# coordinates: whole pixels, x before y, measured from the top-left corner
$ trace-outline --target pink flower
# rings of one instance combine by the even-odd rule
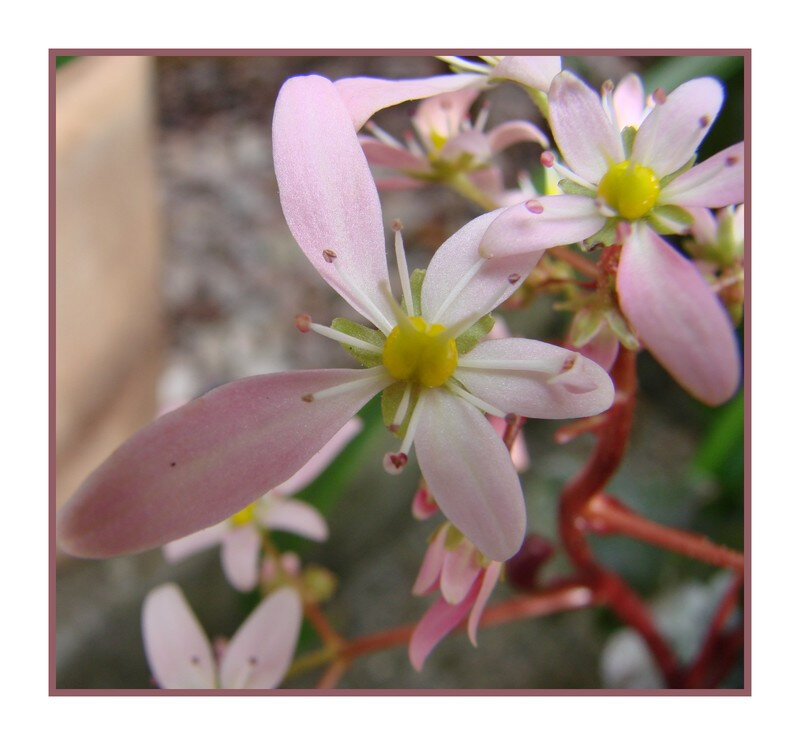
[[[571,193],[530,200],[506,211],[487,231],[481,247],[482,255],[502,257],[579,241],[623,244],[615,286],[621,308],[641,341],[682,386],[702,401],[716,406],[726,400],[738,389],[740,370],[739,353],[733,330],[721,303],[691,262],[687,260],[658,234],[687,231],[692,221],[691,208],[728,206],[743,201],[743,142],[732,146],[694,166],[695,152],[716,117],[724,99],[721,85],[712,78],[691,79],[667,96],[661,91],[654,95],[654,107],[647,113],[637,105],[636,93],[609,103],[607,89],[605,103],[575,75],[565,71],[556,76],[548,94],[551,128],[567,165],[559,165],[549,153],[542,160],[562,175],[561,188]]]
[[[302,619],[302,604],[298,593],[293,588],[283,587],[262,600],[238,630],[216,659],[206,635],[177,585],[170,583],[154,588],[146,597],[142,612],[142,627],[145,650],[151,672],[161,689],[270,689],[278,686],[286,673],[295,651]]]
[[[295,473],[376,393],[386,390],[384,402],[391,417],[390,428],[403,438],[399,452],[386,454],[386,469],[397,472],[407,463],[413,442],[422,474],[444,514],[488,557],[500,561],[514,554],[523,540],[526,520],[523,494],[509,454],[484,414],[553,418],[583,417],[604,411],[613,400],[613,386],[605,370],[573,352],[530,339],[478,340],[487,330],[485,316],[515,290],[515,284],[540,258],[533,254],[488,262],[477,253],[481,238],[500,210],[475,219],[446,241],[433,257],[423,281],[413,291],[398,231],[396,245],[405,311],[390,294],[381,212],[377,192],[349,115],[331,81],[316,76],[289,79],[278,96],[273,127],[275,168],[285,217],[298,244],[322,277],[378,330],[348,321],[329,329],[302,315],[296,320],[300,330],[312,330],[339,341],[365,364],[367,368],[288,372],[254,377],[228,384],[163,417],[133,437],[90,477],[60,514],[59,537],[64,549],[83,556],[106,556],[158,545],[227,518]]]
[[[199,551],[221,544],[222,567],[226,577],[233,587],[242,592],[248,592],[258,585],[262,538],[261,529],[286,531],[317,541],[327,540],[328,530],[324,518],[314,507],[302,501],[289,499],[290,495],[299,491],[314,480],[356,434],[360,431],[362,424],[358,418],[353,418],[315,455],[291,478],[228,519],[196,533],[166,544],[163,549],[165,557],[169,562],[176,562]]]
[[[409,656],[414,669],[421,670],[427,657],[436,645],[468,616],[467,630],[470,641],[477,647],[477,630],[481,615],[498,580],[503,566],[501,562],[487,560],[476,547],[449,524],[445,523],[440,528],[429,545],[412,591],[416,595],[425,595],[439,589],[441,595],[428,609],[416,627],[409,644]]]

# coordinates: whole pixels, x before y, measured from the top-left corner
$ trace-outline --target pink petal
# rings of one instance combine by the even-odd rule
[[[426,390],[415,442],[416,454],[423,477],[445,516],[481,551],[491,559],[506,560],[520,548],[526,526],[525,505],[518,477],[505,446],[485,417],[478,409],[455,395],[440,389]]]
[[[613,401],[614,387],[603,367],[577,353],[557,346],[534,340],[513,338],[482,341],[472,350],[461,358],[456,376],[473,394],[504,411],[528,417],[556,419],[590,416],[606,410]],[[466,366],[471,360],[498,360],[497,367],[492,369],[474,369]],[[518,363],[540,366],[542,371],[501,369],[503,365]],[[574,379],[563,378],[563,384],[552,380],[565,367],[571,364],[569,371],[575,373]]]
[[[545,134],[537,127],[529,122],[520,120],[512,120],[504,123],[494,128],[487,133],[492,153],[496,154],[513,145],[523,142],[535,142],[545,148],[549,147],[549,141]]]
[[[461,124],[467,120],[469,115],[469,108],[480,93],[480,86],[470,86],[454,92],[434,96],[421,102],[412,120],[416,130],[429,144],[433,144],[434,133],[441,137],[449,138],[460,131]]]
[[[333,461],[347,445],[363,428],[363,422],[357,416],[346,422],[344,426],[314,455],[290,478],[274,489],[281,494],[287,496],[297,493],[304,488],[320,475]]]
[[[724,95],[720,83],[712,78],[706,77],[692,80],[683,84],[668,95],[665,103],[656,105],[642,123],[635,138],[631,160],[651,168],[659,178],[674,172],[690,159],[705,136],[720,110]]]
[[[616,360],[619,350],[619,340],[607,324],[603,324],[598,332],[585,344],[577,350],[585,357],[601,366],[604,370],[609,371]]]
[[[718,228],[717,222],[715,217],[711,210],[703,208],[690,208],[689,211],[693,218],[693,222],[691,226],[691,234],[700,245],[712,245],[716,243],[718,238],[717,232]]]
[[[429,182],[410,177],[397,176],[399,177],[376,178],[376,187],[381,191],[393,191],[411,189],[418,189],[429,185]]]
[[[368,161],[371,165],[380,166],[401,170],[415,172],[426,172],[430,170],[428,161],[415,155],[404,148],[395,147],[374,138],[366,136],[359,136],[359,142]]]
[[[142,611],[142,629],[145,651],[149,666],[158,685],[164,689],[216,689],[216,668],[210,643],[179,587],[169,582],[150,591],[145,599]]]
[[[612,100],[618,127],[621,130],[628,126],[639,127],[642,121],[645,107],[645,96],[641,78],[632,72],[622,78],[613,93]]]
[[[599,214],[595,201],[591,197],[576,195],[558,195],[540,197],[509,207],[493,221],[484,234],[480,248],[484,256],[496,258],[539,252],[552,247],[580,241],[590,236],[602,228],[606,221],[605,217]]]
[[[468,540],[464,540],[454,549],[446,552],[443,563],[440,580],[440,588],[442,595],[447,602],[454,605],[460,603],[467,595],[473,584],[481,573],[482,568],[478,562],[478,555],[473,545]]]
[[[741,203],[744,199],[744,143],[738,143],[723,150],[677,177],[662,190],[659,196],[659,204],[674,204],[684,207],[703,207],[716,208]]]
[[[557,56],[505,56],[497,65],[491,73],[491,78],[502,78],[511,80],[547,93],[553,79],[561,71],[561,58]]]
[[[302,604],[298,593],[292,588],[284,587],[271,594],[260,603],[236,633],[225,650],[220,667],[220,676],[223,687],[229,689],[269,689],[277,687],[285,675],[293,656],[299,635],[302,618]]]
[[[625,159],[619,132],[610,122],[602,106],[599,96],[582,81],[570,72],[564,70],[554,78],[548,97],[550,113],[550,122],[554,137],[567,164],[578,174],[592,183],[598,183],[608,170],[609,164],[621,162]]]
[[[251,523],[228,530],[222,541],[221,560],[224,574],[232,586],[240,592],[248,592],[254,589],[258,582],[261,536]]]
[[[388,319],[392,313],[378,289],[380,282],[388,282],[384,234],[379,199],[371,173],[346,109],[330,81],[319,76],[291,77],[281,88],[276,103],[273,122],[273,157],[282,208],[292,234],[309,260],[325,280],[361,314],[377,325],[375,315],[346,287],[333,264],[326,261],[322,251],[331,250],[337,255],[336,264],[355,286],[365,294]]]
[[[163,553],[166,560],[171,563],[175,563],[189,556],[219,544],[223,536],[230,528],[227,522],[222,522],[169,543],[163,545]]]
[[[448,531],[448,527],[445,523],[438,531],[435,537],[429,544],[418,574],[411,591],[415,595],[424,595],[434,590],[437,584],[446,553],[445,546]]]
[[[456,605],[449,604],[442,598],[438,598],[422,617],[415,629],[409,642],[409,656],[412,666],[420,672],[427,657],[437,644],[465,618],[476,597],[479,590],[479,583],[476,582],[467,596],[462,602]]]
[[[436,252],[429,263],[422,290],[422,306],[423,316],[430,320],[450,294],[456,284],[481,257],[478,248],[486,230],[496,217],[502,213],[501,209],[480,216],[469,222],[446,241]],[[525,255],[494,259],[486,262],[480,270],[436,321],[445,325],[452,325],[481,308],[488,312],[514,292],[517,286],[509,283],[509,276],[515,274],[522,278],[526,277],[541,256],[540,252]],[[485,307],[496,299],[492,308]],[[498,297],[498,293],[505,288],[503,294]]]
[[[622,309],[638,335],[650,351],[684,388],[706,404],[718,405],[732,396],[738,388],[740,371],[739,351],[732,327],[724,308],[694,265],[646,226],[638,225],[624,243],[617,278],[617,289]]]
[[[272,530],[280,530],[288,532],[317,541],[325,541],[328,536],[328,527],[322,515],[311,505],[298,500],[276,501],[265,507],[261,524]]]
[[[524,436],[520,433],[515,439],[510,451],[512,462],[517,472],[520,473],[528,469],[530,465],[530,459]],[[506,429],[506,420],[496,416],[489,415],[487,418],[499,436],[503,439]]]
[[[477,646],[477,631],[481,616],[489,599],[496,585],[502,570],[503,563],[494,561],[489,564],[485,571],[480,585],[480,589],[469,615],[467,630],[469,639],[474,646]]]
[[[478,74],[459,73],[416,79],[390,80],[366,77],[345,78],[335,81],[335,87],[350,114],[355,130],[359,130],[373,114],[381,109],[407,101],[430,97],[435,95],[459,90],[468,87],[486,85],[486,78]]]
[[[464,155],[471,155],[473,165],[484,164],[490,160],[492,153],[488,136],[476,130],[469,130],[460,133],[449,139],[438,154],[439,159],[451,162],[457,161]]]
[[[65,551],[79,556],[99,558],[152,548],[224,520],[279,484],[295,472],[383,386],[383,381],[372,382],[355,390],[308,403],[300,397],[340,384],[364,378],[364,370],[313,370],[257,376],[227,384],[156,420],[124,443],[86,481],[61,511],[57,525],[59,543]]]

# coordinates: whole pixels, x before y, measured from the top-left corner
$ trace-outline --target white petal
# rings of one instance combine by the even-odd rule
[[[229,530],[223,538],[221,556],[223,570],[226,577],[233,587],[241,592],[248,592],[256,587],[258,579],[260,544],[261,538],[259,533],[251,523]]]

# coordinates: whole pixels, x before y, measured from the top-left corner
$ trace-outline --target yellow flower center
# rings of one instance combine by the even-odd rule
[[[656,203],[660,190],[658,178],[650,168],[624,161],[611,167],[600,181],[598,188],[598,195],[622,217],[628,220],[634,220],[642,217],[648,213]]]
[[[431,388],[443,385],[450,377],[457,366],[458,356],[455,339],[440,336],[446,328],[440,324],[429,324],[421,317],[416,316],[408,318],[408,325],[404,322],[393,329],[387,338],[383,353],[383,365],[396,380],[416,382]]]
[[[254,520],[256,503],[254,502],[233,515],[229,519],[234,526],[239,527],[248,524]]]

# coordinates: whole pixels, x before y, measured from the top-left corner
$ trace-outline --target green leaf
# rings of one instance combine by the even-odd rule
[[[701,471],[712,474],[720,474],[731,457],[740,454],[743,446],[744,424],[744,394],[740,391],[738,396],[722,407],[718,409],[704,440],[701,444],[694,459],[694,466]]]
[[[579,348],[586,344],[599,332],[601,325],[606,321],[603,313],[591,308],[583,308],[576,313],[569,330],[568,338],[568,342],[571,346]]]
[[[335,318],[331,324],[331,328],[359,340],[364,341],[383,348],[386,339],[382,333],[374,329],[369,328],[349,319],[341,318]],[[372,367],[382,364],[382,353],[372,352],[349,345],[345,343],[340,343],[343,348],[366,367]]]
[[[388,428],[393,422],[408,383],[402,381],[398,381],[384,389],[381,399],[381,409],[384,426]],[[405,434],[410,418],[411,413],[419,397],[419,385],[413,385],[412,387],[408,409],[406,414],[398,429],[393,433],[402,438]]]
[[[651,91],[659,87],[667,91],[671,91],[679,85],[693,78],[710,75],[726,80],[733,78],[743,70],[744,56],[722,56],[704,55],[702,56],[690,56],[668,57],[650,67],[643,75],[646,89]]]
[[[468,329],[455,339],[458,355],[464,355],[473,349],[479,341],[489,334],[494,325],[494,320],[490,313],[480,319]]]
[[[601,229],[591,236],[583,240],[580,245],[583,251],[587,251],[595,249],[599,243],[604,246],[611,245],[617,242],[616,228],[619,222],[619,218],[609,218]]]
[[[421,316],[421,296],[422,288],[425,277],[425,270],[419,269],[412,270],[410,277],[411,292],[414,306],[413,312],[409,315],[417,316]]]

